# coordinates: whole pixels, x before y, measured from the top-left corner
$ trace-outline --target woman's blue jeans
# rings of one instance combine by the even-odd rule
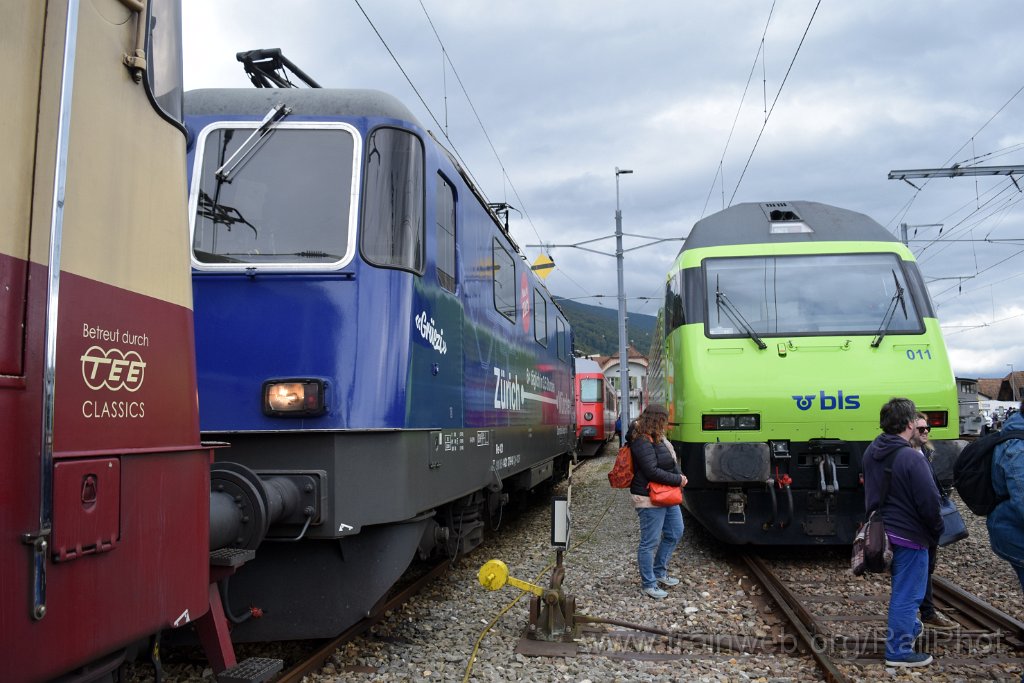
[[[928,549],[919,550],[893,545],[893,557],[891,569],[891,594],[888,613],[888,628],[886,644],[886,658],[891,659],[901,659],[914,652],[914,643],[922,628],[917,618],[918,609],[925,593],[928,577]]]
[[[676,505],[667,507],[637,508],[640,526],[640,540],[638,550],[638,565],[643,589],[656,587],[657,579],[667,575],[667,567],[673,552],[683,535],[684,527],[680,507]]]

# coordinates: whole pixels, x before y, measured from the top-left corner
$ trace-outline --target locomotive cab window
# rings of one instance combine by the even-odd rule
[[[515,322],[516,316],[515,267],[513,258],[496,238],[492,243],[493,287],[493,296],[495,309],[510,321]]]
[[[533,305],[535,338],[538,343],[545,347],[548,345],[547,332],[547,303],[540,290],[534,289]]]
[[[183,82],[181,14],[180,3],[167,0],[153,0],[150,4],[146,53],[147,57],[146,84],[148,91],[159,109],[171,120],[180,125],[183,120]]]
[[[206,270],[235,270],[254,267],[264,270],[289,270],[339,268],[351,260],[354,249],[354,184],[357,141],[354,129],[344,124],[310,124],[284,122],[269,130],[256,145],[247,142],[256,130],[257,123],[222,125],[205,130],[196,152],[199,183],[192,182],[193,232],[193,260],[198,268]],[[231,159],[244,146],[241,154]]]
[[[707,258],[704,263],[707,314],[706,330],[709,337],[741,337],[753,333],[766,336],[846,334],[874,334],[885,325],[889,334],[919,334],[924,332],[924,326],[898,255],[889,253],[794,255],[761,257]]]
[[[580,380],[580,402],[596,403],[602,401],[604,397],[604,384],[601,379],[591,378],[585,378]]]
[[[556,340],[557,354],[559,359],[564,361],[569,358],[568,345],[565,322],[560,318],[556,316]]]
[[[411,271],[422,275],[424,266],[424,155],[421,140],[405,130],[383,127],[373,131],[367,141],[365,169],[364,215],[362,223],[361,247],[364,258],[374,265]]]
[[[437,247],[436,266],[438,281],[443,288],[451,292],[456,292],[456,241],[455,236],[456,222],[455,199],[453,188],[443,177],[438,176],[437,181],[436,200],[436,243]]]

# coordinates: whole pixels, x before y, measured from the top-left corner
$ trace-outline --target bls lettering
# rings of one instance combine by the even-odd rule
[[[859,395],[855,394],[849,395],[844,395],[843,391],[839,390],[836,395],[831,395],[822,390],[817,395],[813,394],[809,395],[793,395],[797,408],[802,411],[806,411],[812,408],[817,403],[820,410],[826,411],[833,410],[854,410],[860,408],[860,404]]]

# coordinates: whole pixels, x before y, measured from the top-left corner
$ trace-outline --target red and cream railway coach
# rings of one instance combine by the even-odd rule
[[[181,121],[180,8],[176,0],[1,0],[0,21],[6,80],[0,124],[6,144],[0,169],[0,422],[4,445],[0,453],[0,662],[4,680],[33,681],[86,670],[98,673],[116,667],[127,647],[163,629],[186,624],[208,611],[209,453],[199,442],[186,213],[185,136]]]

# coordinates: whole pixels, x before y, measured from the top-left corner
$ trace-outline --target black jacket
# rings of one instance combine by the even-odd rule
[[[943,523],[939,509],[940,503],[939,493],[927,461],[923,455],[909,446],[899,435],[881,434],[865,449],[862,459],[865,483],[865,507],[867,511],[878,505],[884,478],[884,462],[890,454],[896,453],[892,466],[892,478],[886,502],[881,509],[884,518],[886,530],[924,546],[936,545],[943,530]]]
[[[630,489],[631,494],[649,496],[648,483],[653,480],[664,484],[680,486],[682,482],[681,472],[670,449],[663,441],[654,445],[646,436],[637,435],[630,443],[630,449],[633,457],[634,469],[634,474]]]

